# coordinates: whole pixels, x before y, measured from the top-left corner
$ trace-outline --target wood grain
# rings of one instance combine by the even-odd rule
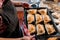
[[[20,38],[0,38],[0,40],[20,40]]]

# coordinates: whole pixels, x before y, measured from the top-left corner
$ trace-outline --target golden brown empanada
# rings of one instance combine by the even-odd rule
[[[36,16],[36,23],[38,23],[42,21],[43,21],[42,16],[38,14],[34,15]]]
[[[28,23],[32,23],[34,20],[34,15],[30,14],[29,15],[28,13],[27,18]]]
[[[30,33],[34,33],[35,31],[35,25],[31,24],[28,24],[28,29]]]
[[[48,15],[44,15],[44,23],[47,23],[51,21],[50,17]]]
[[[51,34],[55,32],[55,30],[53,26],[54,25],[49,24],[45,24],[45,27],[49,35],[50,34]]]
[[[47,13],[47,9],[41,9],[37,11],[42,15],[46,15]]]
[[[41,35],[45,33],[44,26],[41,24],[37,24],[36,29],[37,27],[37,35]]]
[[[37,10],[35,9],[30,9],[26,11],[30,14],[36,14],[37,12]]]

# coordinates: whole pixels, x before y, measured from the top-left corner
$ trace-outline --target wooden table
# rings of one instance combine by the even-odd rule
[[[0,40],[20,40],[20,38],[0,38]]]

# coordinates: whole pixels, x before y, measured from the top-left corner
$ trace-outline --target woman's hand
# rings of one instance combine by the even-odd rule
[[[22,38],[0,38],[0,40],[35,40],[36,39],[32,37],[34,36],[25,36]],[[34,39],[32,39],[32,38],[33,38]]]
[[[24,40],[35,40],[34,36],[25,36],[21,39]]]
[[[25,36],[24,35],[23,40],[35,40],[35,38],[32,38],[35,36]]]
[[[30,40],[31,38],[27,36],[25,36],[24,35],[23,40]]]

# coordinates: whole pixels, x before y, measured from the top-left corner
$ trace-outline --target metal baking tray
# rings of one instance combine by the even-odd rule
[[[48,35],[48,34],[45,27],[44,20],[42,23],[44,26],[45,30],[45,34],[43,35],[36,35],[37,32],[34,33],[36,38],[41,39],[39,38],[44,38],[44,39],[48,37],[49,36],[56,35],[58,32],[55,24],[53,20],[52,16],[51,16],[49,11],[48,8],[44,7],[39,7],[41,8],[24,8],[24,15],[25,23],[28,29],[28,27],[27,16],[28,12],[27,14],[27,10],[32,9],[37,9],[38,10],[43,9],[47,9],[47,13],[51,19],[51,22],[48,23],[51,23],[53,25],[56,31],[56,32],[50,35]],[[31,24],[34,24],[36,27],[36,25],[35,23],[36,19],[34,14],[35,21],[33,21],[35,22]]]

